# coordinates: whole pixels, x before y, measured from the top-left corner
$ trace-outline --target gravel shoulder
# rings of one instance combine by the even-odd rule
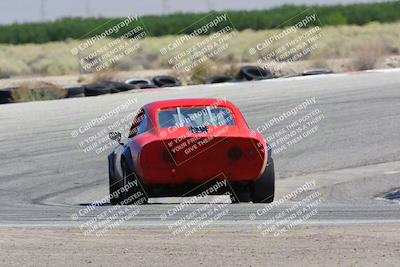
[[[317,226],[300,226],[278,237],[260,235],[255,226],[241,227],[213,227],[189,237],[180,236],[174,237],[168,233],[168,229],[162,228],[135,228],[114,230],[100,237],[82,235],[79,229],[7,228],[0,228],[0,266],[79,266],[83,265],[102,266],[118,266],[123,265],[140,266],[163,266],[167,264],[171,266],[274,266],[396,266],[400,259],[400,240],[399,224],[385,224],[381,225],[365,224],[363,225]]]

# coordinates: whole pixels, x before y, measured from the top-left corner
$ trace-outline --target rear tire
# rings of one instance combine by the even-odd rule
[[[123,179],[123,187],[127,186],[131,183],[136,184],[130,187],[121,194],[122,195],[122,199],[120,203],[123,205],[129,205],[134,204],[136,205],[147,204],[148,198],[146,193],[143,189],[140,181],[137,177],[136,173],[134,171],[130,170],[128,165],[126,163],[124,159],[121,163]]]
[[[118,194],[118,191],[120,187],[119,182],[120,181],[116,181],[112,176],[109,176],[109,183],[110,201],[111,205],[118,205],[123,199],[122,194]],[[117,197],[114,197],[115,196]]]
[[[250,193],[251,199],[253,203],[269,203],[273,202],[274,198],[275,186],[275,180],[274,163],[272,159],[271,160],[265,169],[263,174],[256,180],[254,182],[250,183]]]
[[[231,185],[233,189],[234,192],[231,192],[231,199],[232,203],[250,202],[251,201],[251,197],[249,193],[249,188],[247,184],[233,183],[231,183]]]

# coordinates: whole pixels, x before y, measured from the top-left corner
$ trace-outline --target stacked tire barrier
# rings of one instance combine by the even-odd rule
[[[131,84],[124,83],[111,81],[102,81],[104,82],[99,82],[91,84],[86,85],[82,86],[84,87],[84,92],[85,96],[95,96],[112,93],[117,93],[134,89],[136,89],[136,86]]]
[[[131,78],[133,79],[126,80],[125,83],[131,85],[135,86],[138,89],[142,89],[142,87],[151,86],[152,86],[152,82],[150,80],[137,78]]]
[[[245,67],[241,67],[241,68],[238,75],[238,79],[241,80],[245,80],[249,81],[256,80],[270,79],[274,77],[273,76],[270,70],[267,69],[267,70],[257,66],[243,66]]]
[[[182,85],[180,81],[176,78],[171,76],[167,76],[165,75],[163,76],[155,76],[152,80],[154,84],[155,85],[159,87],[173,87],[180,86]]]
[[[182,84],[180,80],[172,76],[164,75],[160,75],[152,78],[153,79],[133,78],[129,79],[124,82],[106,81],[97,82],[80,86],[70,87],[65,88],[67,92],[66,98],[70,98],[90,96],[97,96],[107,94],[111,94],[123,92],[135,89],[148,89],[174,87],[181,86]],[[257,66],[242,66],[236,76],[225,75],[213,76],[205,80],[205,84],[214,84],[231,82],[237,82],[256,81],[273,78],[273,74],[270,70],[261,68]],[[326,69],[313,69],[309,70],[306,70],[300,73],[292,74],[281,78],[327,74],[333,73],[333,71]],[[12,94],[12,90],[15,88],[8,88],[0,90],[0,104],[13,103]]]
[[[205,84],[209,84],[222,83],[231,82],[235,81],[234,77],[230,76],[213,76],[209,78],[205,81]]]
[[[65,97],[69,98],[80,97],[84,97],[85,95],[85,91],[84,87],[80,86],[76,86],[78,87],[71,87],[65,88],[67,91],[67,96]]]
[[[0,104],[3,104],[12,103],[12,92],[11,94],[12,89],[10,88],[8,89],[4,89],[0,90]]]

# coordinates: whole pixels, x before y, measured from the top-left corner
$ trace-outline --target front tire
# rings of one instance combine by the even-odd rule
[[[250,193],[251,199],[253,203],[269,203],[273,202],[274,198],[275,186],[275,180],[274,163],[272,158],[265,169],[263,174],[255,181],[250,183]]]

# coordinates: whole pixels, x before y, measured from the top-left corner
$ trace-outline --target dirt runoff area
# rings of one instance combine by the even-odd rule
[[[359,225],[306,226],[300,226],[279,237],[269,236],[261,236],[255,226],[217,227],[204,230],[190,237],[180,236],[173,236],[167,228],[135,228],[114,230],[101,237],[89,236],[84,236],[80,230],[76,228],[65,229],[61,228],[46,229],[42,228],[0,228],[0,266],[134,266],[275,266],[396,266],[400,261],[400,224],[363,224]]]

